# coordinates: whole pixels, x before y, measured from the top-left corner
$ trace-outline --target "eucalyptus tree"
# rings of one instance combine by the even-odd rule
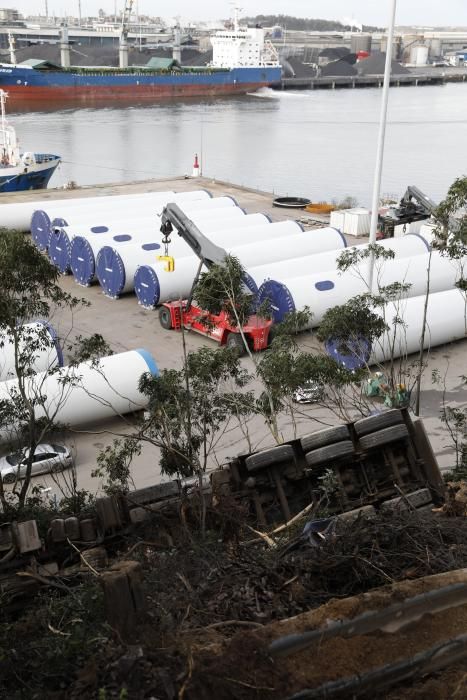
[[[55,399],[51,408],[44,390],[45,380],[58,372],[57,353],[69,352],[74,362],[95,356],[105,351],[107,347],[102,337],[97,334],[88,338],[79,337],[73,341],[52,337],[45,325],[30,323],[39,320],[50,320],[53,316],[66,310],[73,312],[88,303],[64,291],[59,284],[59,272],[44,255],[40,253],[22,232],[0,229],[0,341],[2,348],[9,351],[13,358],[15,379],[3,383],[0,401],[0,437],[6,449],[16,451],[20,460],[25,466],[24,478],[15,480],[11,494],[16,497],[15,507],[22,509],[30,487],[32,467],[36,447],[57,429],[56,416],[62,401],[66,401],[72,379],[63,379],[59,397]],[[0,499],[5,510],[12,506],[0,478]],[[40,373],[36,373],[37,357],[42,354],[47,357],[46,365]]]

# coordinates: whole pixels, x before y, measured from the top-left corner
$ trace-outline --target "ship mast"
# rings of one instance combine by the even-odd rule
[[[2,152],[0,160],[2,164],[6,164],[8,160],[8,153],[7,130],[6,111],[5,109],[6,101],[8,94],[4,91],[0,89],[0,112],[1,118],[0,125],[0,129],[2,137]]]
[[[128,48],[127,39],[129,30],[127,25],[130,21],[132,10],[133,0],[126,0],[122,16],[119,45],[119,68],[128,68]]]
[[[17,61],[16,60],[15,43],[15,39],[10,30],[9,32],[8,30],[9,54],[10,52],[10,63],[14,65],[16,65]]]

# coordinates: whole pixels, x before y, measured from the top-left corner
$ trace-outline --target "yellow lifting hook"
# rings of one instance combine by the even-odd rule
[[[166,264],[164,267],[164,271],[169,272],[173,272],[175,268],[175,262],[174,257],[167,255],[160,255],[162,256],[157,256],[157,260],[159,261],[166,262]]]

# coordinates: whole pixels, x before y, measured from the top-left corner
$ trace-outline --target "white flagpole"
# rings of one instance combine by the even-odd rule
[[[391,0],[391,10],[388,31],[385,66],[378,139],[376,164],[374,177],[369,243],[374,245],[376,238],[381,182],[387,114],[387,110],[391,70],[394,29],[397,0]],[[374,254],[371,254],[369,264],[368,287],[369,291],[372,292],[373,284],[374,262]]]

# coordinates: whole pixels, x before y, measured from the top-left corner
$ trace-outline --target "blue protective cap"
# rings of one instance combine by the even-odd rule
[[[52,227],[59,227],[68,226],[68,222],[63,218],[61,217],[57,217],[52,220]]]
[[[275,323],[281,322],[284,318],[286,314],[295,311],[295,304],[292,296],[288,288],[283,284],[275,280],[266,280],[260,287],[258,291],[258,302],[261,304],[266,301],[270,302],[273,319]]]
[[[149,265],[141,265],[136,271],[134,279],[134,286],[138,301],[144,308],[154,308],[159,303],[160,297],[160,286],[157,273],[153,267]]]
[[[64,274],[70,271],[70,242],[68,234],[61,228],[57,228],[52,231],[49,242],[48,253],[51,262]]]
[[[252,277],[245,271],[243,277],[243,281],[247,287],[252,293],[252,294],[257,295],[258,293],[258,287],[256,283]]]
[[[63,352],[59,340],[58,335],[55,329],[48,321],[44,320],[39,320],[38,323],[40,323],[45,327],[52,339],[56,350],[58,366],[63,368],[64,362]]]
[[[31,227],[31,235],[34,242],[38,249],[43,251],[47,250],[51,233],[51,220],[47,213],[43,210],[35,210],[32,215],[30,229]]]
[[[81,236],[77,236],[71,241],[70,252],[70,268],[77,283],[84,286],[89,286],[95,278],[95,257],[92,248],[87,239]]]
[[[105,294],[112,298],[117,298],[124,288],[126,279],[125,267],[122,259],[117,250],[109,246],[104,246],[98,253],[96,261],[96,274],[100,284]]]
[[[159,376],[159,371],[156,363],[153,357],[150,352],[144,349],[138,349],[134,350],[140,354],[145,361],[148,367],[148,369],[152,376]]]
[[[337,341],[330,339],[325,342],[325,349],[328,355],[348,370],[355,370],[360,369],[367,364],[370,357],[372,348],[371,344],[367,339],[363,337],[356,342],[347,344],[347,349],[345,352],[338,346],[340,345]]]

